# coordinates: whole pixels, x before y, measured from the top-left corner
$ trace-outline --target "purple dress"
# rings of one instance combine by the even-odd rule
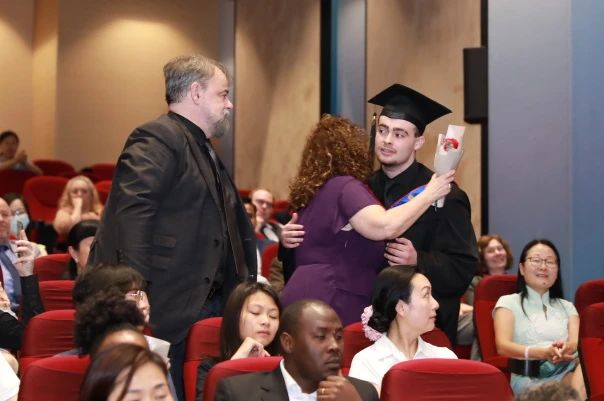
[[[349,219],[366,206],[380,204],[366,185],[354,178],[349,176],[339,176],[329,180],[315,194],[308,206],[299,211],[299,223],[304,225],[305,234],[303,243],[295,250],[296,270],[283,290],[282,301],[286,305],[305,298],[319,299],[329,304],[336,310],[344,325],[359,321],[363,309],[369,304],[374,281],[383,263],[385,245],[384,241],[374,241],[364,238],[349,225]]]

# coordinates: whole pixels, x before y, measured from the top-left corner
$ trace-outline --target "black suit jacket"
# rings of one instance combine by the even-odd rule
[[[219,382],[214,401],[280,401],[289,400],[288,395],[284,380],[279,366],[275,370],[268,372],[261,372],[238,375],[223,379]],[[379,397],[375,388],[372,384],[352,377],[346,378],[354,385],[362,400],[367,401],[378,401]]]
[[[135,129],[128,139],[118,160],[112,186],[91,251],[88,264],[93,265],[99,263],[123,263],[137,269],[149,283],[148,290],[152,313],[151,320],[155,335],[174,343],[184,340],[190,326],[198,319],[217,272],[221,266],[224,274],[223,294],[228,295],[232,287],[247,277],[255,277],[257,270],[255,234],[234,185],[226,172],[221,173],[222,185],[229,187],[234,196],[224,203],[218,189],[210,157],[201,145],[206,138],[195,138],[193,134],[204,135],[191,122],[171,112]],[[240,238],[234,238],[226,229],[224,207],[234,208]],[[245,262],[243,266],[235,266],[232,243],[241,240]]]

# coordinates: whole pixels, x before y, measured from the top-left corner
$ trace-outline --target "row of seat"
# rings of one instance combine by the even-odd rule
[[[39,359],[73,348],[73,328],[74,310],[58,310],[46,312],[32,318],[26,330],[20,357],[20,361],[23,374],[27,376],[30,366],[38,365]],[[581,312],[580,353],[586,380],[592,396],[604,395],[604,376],[600,362],[604,355],[604,302],[588,305]],[[194,324],[188,334],[186,342],[186,351],[183,368],[185,388],[185,401],[191,401],[195,399],[197,372],[198,365],[206,357],[218,358],[220,351],[220,330],[222,318],[216,317],[202,320]],[[347,373],[354,354],[371,344],[363,335],[361,323],[357,322],[346,327],[344,331],[344,351],[342,361],[342,373]],[[452,347],[443,331],[437,329],[422,336],[426,341],[439,346]],[[501,372],[507,368],[497,369],[492,360],[484,362]],[[440,373],[451,373],[451,371],[445,370]],[[46,366],[47,362],[41,364]]]

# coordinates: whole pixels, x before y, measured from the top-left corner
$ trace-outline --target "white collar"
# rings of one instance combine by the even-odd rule
[[[403,361],[409,360],[404,353],[400,351],[392,341],[385,334],[374,343],[375,351],[375,357],[381,359],[393,356],[398,360]],[[416,359],[417,357],[422,355],[426,353],[427,346],[425,341],[419,335],[418,340],[418,344],[416,352],[412,359]]]
[[[527,285],[526,284],[527,293],[527,297],[526,299],[529,304],[533,304],[540,307],[543,305],[549,305],[550,303],[550,298],[549,291],[548,291],[542,295],[541,295],[536,291]]]
[[[304,393],[299,385],[286,369],[284,363],[284,359],[282,359],[279,364],[282,375],[283,376],[288,395],[290,395],[290,399],[294,397],[291,396],[294,395],[297,399],[301,397],[316,400],[317,392],[315,391],[312,393]]]

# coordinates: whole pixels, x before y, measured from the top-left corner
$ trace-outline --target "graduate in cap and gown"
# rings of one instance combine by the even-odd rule
[[[431,282],[434,297],[439,303],[436,326],[442,329],[455,345],[460,299],[470,283],[478,261],[476,237],[471,222],[470,203],[467,194],[454,183],[442,208],[430,207],[398,240],[388,243],[385,256],[391,264],[415,265]],[[448,108],[412,89],[399,84],[394,84],[370,99],[369,103],[383,107],[375,126],[374,152],[381,166],[368,180],[369,186],[386,209],[402,204],[419,192],[430,179],[434,172],[415,159],[415,153],[424,143],[424,130],[429,123],[451,112]]]
[[[307,140],[299,170],[290,187],[290,202],[297,211],[298,222],[304,226],[304,240],[295,253],[295,271],[287,283],[282,293],[282,301],[285,306],[298,300],[310,298],[324,301],[335,309],[344,325],[359,321],[363,308],[369,304],[374,280],[384,264],[385,240],[394,239],[404,232],[438,199],[449,193],[453,176],[453,171],[429,178],[422,184],[428,184],[423,192],[399,207],[386,210],[366,185],[367,177],[372,173],[367,150],[367,136],[363,130],[344,118],[324,115]]]

